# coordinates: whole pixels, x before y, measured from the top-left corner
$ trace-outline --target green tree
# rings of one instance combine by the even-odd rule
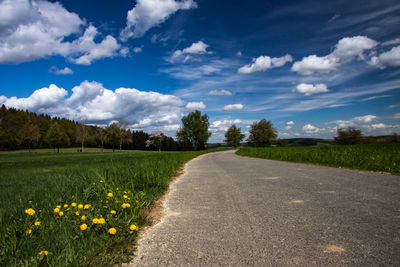
[[[241,128],[237,128],[235,124],[234,124],[226,131],[225,136],[225,142],[226,142],[228,146],[232,146],[236,147],[239,146],[245,135],[241,133]]]
[[[111,143],[113,149],[113,153],[115,150],[115,146],[119,144],[120,136],[120,129],[116,123],[112,123],[112,124],[105,128],[106,133],[108,142]]]
[[[45,139],[46,143],[47,143],[55,149],[57,146],[57,151],[59,154],[59,149],[62,144],[67,144],[69,143],[69,139],[67,135],[63,130],[60,125],[56,122],[53,122],[46,134]]]
[[[84,144],[86,139],[88,135],[87,126],[83,123],[77,123],[76,125],[75,134],[77,142],[79,142],[81,145],[81,152],[84,152]]]
[[[99,142],[100,140],[101,148],[102,153],[104,150],[104,143],[106,139],[107,135],[106,130],[101,127],[97,127],[95,128],[96,130],[96,138]]]
[[[267,119],[263,119],[258,122],[254,122],[251,126],[250,133],[248,140],[247,140],[249,144],[257,147],[261,147],[270,146],[275,138],[277,137],[277,132],[270,121],[265,120]]]
[[[358,144],[362,143],[363,139],[363,136],[361,131],[351,127],[350,127],[346,129],[341,128],[337,130],[337,137],[334,137],[335,142],[341,145],[349,145]]]
[[[21,128],[20,132],[22,143],[27,146],[28,146],[29,152],[31,152],[31,148],[36,144],[37,144],[40,138],[40,133],[39,128],[30,121],[27,123]]]
[[[208,131],[209,125],[209,118],[207,114],[202,115],[200,111],[197,110],[191,113],[190,113],[182,118],[182,127],[177,131],[176,135],[178,140],[181,144],[188,145],[195,150],[200,150],[204,149],[208,139],[212,134]]]

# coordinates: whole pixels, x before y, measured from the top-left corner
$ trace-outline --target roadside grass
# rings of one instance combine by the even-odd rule
[[[42,148],[38,149],[33,149],[32,148],[30,152],[29,151],[28,149],[11,151],[0,151],[0,154],[13,154],[18,153],[16,154],[24,153],[33,153],[31,154],[40,153],[52,153],[57,151],[56,149],[48,148]],[[71,148],[60,148],[60,153],[72,153],[77,152],[82,148],[80,147],[73,147]],[[101,148],[93,148],[87,147],[89,148],[84,147],[84,153],[91,152],[102,152]],[[104,149],[103,152],[113,152],[113,150],[111,149]],[[115,151],[119,152],[118,148]],[[121,150],[124,151],[129,151],[127,150]]]
[[[235,153],[239,155],[268,159],[284,161],[322,165],[341,168],[345,168],[385,172],[400,175],[400,144],[371,144],[367,145],[337,146],[302,147],[276,147],[258,148],[242,147]]]
[[[185,162],[211,150],[198,152],[138,152],[94,153],[42,153],[34,154],[16,153],[0,154],[0,266],[107,266],[124,262],[128,262],[133,253],[133,248],[138,229],[150,223],[146,215],[156,199],[160,197],[167,189],[169,180]]]

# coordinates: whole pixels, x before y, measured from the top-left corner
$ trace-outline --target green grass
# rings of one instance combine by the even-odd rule
[[[388,172],[394,174],[400,175],[400,144],[375,144],[371,145],[336,146],[304,147],[284,147],[280,148],[276,147],[262,148],[247,148],[249,147],[240,148],[237,152],[238,155],[276,160],[322,165],[336,167],[341,167],[355,169],[375,171]]]
[[[0,154],[0,266],[106,266],[127,261],[132,254],[137,232],[129,229],[130,225],[135,225],[140,228],[150,223],[145,215],[156,199],[162,195],[167,188],[169,179],[174,175],[183,163],[204,152],[117,152],[115,153],[66,153],[58,154],[50,153],[30,154],[4,153]],[[89,209],[81,209],[71,206],[72,203],[92,205]],[[105,224],[92,224],[93,218],[105,218]],[[54,211],[57,205],[61,206],[62,216]],[[35,211],[35,215],[29,215],[24,211],[31,208]],[[111,228],[115,228],[117,232],[114,236],[107,232]],[[85,223],[88,229],[82,231],[79,227]],[[37,255],[41,251],[48,251],[48,255]],[[35,221],[40,221],[40,226],[33,225]],[[123,203],[128,203],[130,207],[122,207]],[[113,197],[107,197],[107,193],[112,193]],[[115,210],[117,214],[111,214],[110,210]],[[85,221],[80,216],[86,215]],[[28,234],[26,230],[33,230]],[[75,214],[78,210],[79,216]]]

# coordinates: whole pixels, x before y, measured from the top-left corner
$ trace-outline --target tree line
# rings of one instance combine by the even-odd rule
[[[0,150],[8,150],[46,148],[52,148],[58,151],[63,147],[79,147],[78,151],[84,151],[85,147],[91,147],[104,148],[116,150],[128,149],[137,150],[159,150],[162,146],[162,150],[186,150],[186,146],[177,142],[171,137],[163,135],[162,139],[157,143],[147,143],[145,142],[152,139],[151,135],[142,131],[132,131],[127,128],[127,123],[122,120],[111,124],[105,128],[97,126],[87,125],[84,123],[57,117],[51,117],[48,115],[10,108],[3,105],[0,108]]]

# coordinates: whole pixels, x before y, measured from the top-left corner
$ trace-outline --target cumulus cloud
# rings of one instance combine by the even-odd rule
[[[378,56],[375,56],[371,58],[370,63],[371,65],[376,66],[381,68],[390,67],[396,67],[400,66],[400,46],[395,46],[397,47],[394,47],[390,50],[386,52],[382,53]]]
[[[30,61],[49,56],[58,55],[68,58],[72,63],[89,65],[92,61],[103,58],[114,56],[120,47],[115,38],[109,35],[99,42],[94,42],[94,40],[99,34],[96,28],[91,25],[85,29],[83,36],[71,41],[65,41],[66,37],[79,35],[86,22],[80,18],[77,14],[68,11],[58,2],[52,3],[47,1],[9,0],[5,0],[0,3],[0,63],[18,63]]]
[[[355,36],[353,37],[346,37],[339,40],[334,49],[331,53],[325,56],[320,57],[316,55],[312,55],[305,57],[300,61],[295,62],[292,67],[292,71],[296,72],[303,75],[309,75],[313,74],[317,72],[322,73],[328,73],[334,70],[339,66],[345,63],[352,61],[356,58],[361,60],[365,60],[364,52],[373,48],[377,46],[378,42],[365,36]]]
[[[380,45],[384,46],[388,46],[393,45],[400,44],[400,38],[396,38],[391,40],[381,43],[383,44]]]
[[[242,123],[242,120],[238,119],[233,119],[235,120],[217,120],[211,123],[210,126],[210,132],[212,132],[214,134],[221,133],[225,133],[228,129],[228,128],[234,124],[238,124]]]
[[[307,124],[302,127],[302,131],[306,133],[307,134],[314,134],[319,132],[320,130],[319,128],[310,124]]]
[[[49,70],[50,73],[53,73],[57,75],[66,75],[73,74],[73,72],[70,68],[66,67],[62,69],[58,69],[56,66],[52,66]]]
[[[0,105],[4,104],[8,107],[14,107],[20,109],[27,109],[35,112],[48,114],[52,116],[59,116],[78,121],[84,120],[89,123],[100,124],[106,124],[119,119],[124,119],[133,127],[145,129],[156,130],[168,125],[177,125],[182,115],[182,109],[183,101],[179,98],[175,96],[162,94],[155,92],[148,92],[142,91],[132,88],[118,88],[114,90],[106,89],[101,83],[85,81],[79,85],[72,88],[72,94],[68,97],[68,91],[53,84],[48,87],[39,89],[35,91],[27,98],[21,98],[0,96]]]
[[[261,56],[257,58],[253,58],[252,62],[238,69],[238,73],[245,74],[249,74],[258,71],[264,71],[271,68],[280,67],[284,65],[288,62],[292,62],[292,56],[288,54],[284,55],[286,56],[280,57],[274,57],[272,58],[268,56]]]
[[[213,90],[208,93],[209,95],[222,96],[232,96],[232,92],[231,92],[227,90]]]
[[[296,124],[292,121],[289,121],[285,123],[288,125],[292,125]]]
[[[243,105],[241,104],[228,104],[230,105],[225,105],[223,109],[225,110],[223,111],[228,111],[239,110],[243,109]]]
[[[185,0],[181,1],[171,0],[137,0],[135,5],[132,9],[128,11],[127,18],[127,23],[126,27],[122,30],[120,35],[121,39],[125,41],[132,37],[137,38],[143,36],[149,29],[162,23],[167,20],[169,16],[173,14],[179,10],[186,10],[196,8],[197,4],[192,0]]]
[[[172,61],[173,61],[179,58],[183,58],[184,63],[185,62],[191,58],[191,55],[199,54],[203,54],[207,53],[209,54],[213,52],[206,51],[209,45],[201,41],[199,41],[195,43],[190,44],[192,45],[181,50],[175,50],[170,59],[167,60]]]
[[[143,51],[142,47],[136,47],[133,49],[134,53],[139,53]]]
[[[186,109],[191,110],[202,110],[206,108],[206,105],[202,102],[189,102],[188,104],[187,102]]]
[[[329,92],[329,91],[326,85],[321,83],[322,84],[316,84],[316,85],[302,83],[298,85],[297,85],[293,92],[300,94],[302,94],[306,96],[310,96],[314,94],[324,93]]]
[[[370,123],[377,120],[378,118],[377,116],[373,115],[364,115],[366,116],[361,116],[355,117],[349,120],[338,120],[331,122],[338,125],[338,127],[343,128],[359,126],[363,124]]]

